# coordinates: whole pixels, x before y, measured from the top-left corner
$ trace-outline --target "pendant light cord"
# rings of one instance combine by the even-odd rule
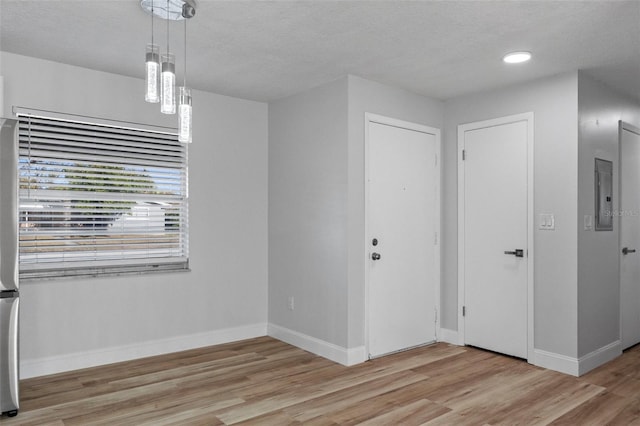
[[[153,0],[152,0],[151,5],[151,43],[153,46],[154,40],[154,4]]]
[[[183,82],[183,86],[186,88],[187,65],[187,20],[188,20],[185,16],[184,23],[184,67]]]
[[[169,0],[167,0],[167,6],[166,10],[167,16],[167,53],[168,55],[170,51],[169,46]]]

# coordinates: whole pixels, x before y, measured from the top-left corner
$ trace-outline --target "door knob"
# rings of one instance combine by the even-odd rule
[[[374,252],[371,256],[372,260],[379,260],[381,257],[382,256],[378,253]]]
[[[524,257],[524,250],[522,249],[517,249],[513,251],[504,251],[504,254],[510,255],[514,255],[516,257]]]
[[[623,255],[626,255],[630,253],[635,253],[636,251],[636,249],[629,249],[628,247],[624,247],[622,250]]]

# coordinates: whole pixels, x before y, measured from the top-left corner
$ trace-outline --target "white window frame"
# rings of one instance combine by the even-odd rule
[[[179,143],[176,130],[92,118],[14,108],[19,121],[16,143],[19,147],[18,162],[19,222],[19,268],[21,280],[28,279],[176,271],[189,271],[188,182],[188,145]]]

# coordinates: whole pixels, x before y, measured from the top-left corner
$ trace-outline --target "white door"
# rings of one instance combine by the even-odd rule
[[[532,115],[522,115],[459,126],[459,143],[464,160],[460,161],[459,199],[460,251],[459,255],[461,288],[460,297],[462,315],[464,343],[498,352],[528,359],[528,280],[530,256],[529,249],[530,192],[529,181],[529,143]]]
[[[621,335],[623,350],[640,342],[640,129],[621,122],[620,131],[620,238],[621,320]]]
[[[437,233],[439,229],[439,167],[437,159],[439,152],[439,130],[369,115],[367,115],[368,143],[367,201],[368,231],[366,245],[368,273],[368,319],[369,337],[368,342],[369,356],[373,357],[432,342],[436,339],[435,311],[439,297],[439,245]]]

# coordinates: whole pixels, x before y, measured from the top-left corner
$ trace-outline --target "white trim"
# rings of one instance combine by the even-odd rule
[[[575,376],[580,376],[616,358],[622,354],[622,345],[620,340],[615,341],[579,358],[575,358],[538,349],[534,349],[534,356],[533,363],[537,366]]]
[[[463,312],[465,297],[465,288],[464,284],[466,275],[464,266],[465,262],[464,238],[465,234],[465,223],[464,219],[465,203],[464,188],[465,184],[464,149],[464,131],[462,126],[458,126],[457,133],[457,169],[458,173],[457,180],[458,184],[457,188],[458,196],[457,208],[458,212],[457,243],[458,253],[457,260],[458,269],[457,273],[458,283],[457,302],[458,320],[457,322],[458,344],[464,346],[465,344],[465,324]]]
[[[357,347],[348,349],[296,331],[270,323],[267,329],[267,334],[272,337],[292,345],[346,366],[354,365],[366,361],[366,353],[364,345]]]
[[[1,74],[0,77],[0,118],[4,118],[4,78]]]
[[[578,376],[579,372],[579,363],[577,358],[570,357],[538,349],[534,349],[534,353],[533,364],[537,366],[575,376]]]
[[[582,375],[616,358],[622,354],[622,341],[617,340],[596,350],[582,357],[580,357],[578,361],[579,365],[579,375]]]
[[[464,131],[462,126],[458,126],[457,135],[457,167],[458,175],[457,179],[458,185],[457,189],[458,195],[458,201],[457,205],[458,215],[457,240],[458,254],[457,258],[458,262],[458,295],[457,300],[458,320],[457,322],[458,344],[464,346],[465,344],[465,324],[463,312],[465,297],[465,270],[464,266],[465,262],[464,238],[465,234],[465,223],[464,219],[465,203],[464,189],[465,185],[464,148]]]
[[[458,332],[455,330],[448,329],[444,328],[440,328],[439,336],[438,341],[440,342],[444,342],[452,344],[457,345],[459,341]]]
[[[370,121],[374,117],[369,115],[370,113],[365,112],[364,130],[365,134],[364,147],[364,219],[364,236],[365,240],[363,245],[364,249],[362,260],[364,265],[364,300],[365,304],[364,309],[364,336],[366,357],[368,358],[369,350],[369,336],[370,330],[369,323],[370,299],[369,294],[370,270],[368,244],[368,239],[370,234],[369,215],[369,183],[369,133]]]
[[[23,359],[20,364],[20,378],[24,379],[102,365],[152,356],[165,354],[263,336],[267,334],[267,323],[258,323],[249,325],[156,340],[121,346],[35,359]]]
[[[618,156],[618,190],[617,196],[618,202],[618,209],[622,211],[622,172],[622,140],[623,132],[626,128],[625,125],[626,123],[619,119],[618,124],[618,142],[617,140]],[[618,251],[618,278],[619,276],[618,285],[618,289],[620,303],[619,306],[619,329],[618,338],[622,343],[623,337],[623,325],[622,292],[623,281],[622,274],[622,257]],[[618,226],[618,236],[617,247],[619,251],[622,244],[622,220],[619,218],[617,222]]]
[[[465,169],[462,155],[464,148],[464,133],[469,130],[501,125],[522,121],[527,121],[527,185],[527,251],[528,255],[527,272],[527,358],[529,362],[533,362],[534,356],[534,230],[535,223],[534,218],[534,112],[529,112],[466,124],[458,125],[458,138],[457,142],[458,168],[458,344],[465,345],[465,323],[462,313],[465,297],[465,258],[464,254],[465,232],[464,220],[465,206],[464,188],[465,184]]]
[[[369,355],[369,322],[369,301],[370,267],[368,239],[370,235],[369,223],[369,128],[371,123],[376,123],[424,133],[434,135],[436,139],[435,149],[437,158],[435,167],[436,173],[436,205],[434,217],[438,234],[437,247],[435,251],[435,297],[437,314],[436,335],[433,339],[436,339],[440,322],[441,310],[440,294],[441,290],[441,261],[442,239],[441,206],[442,165],[441,144],[441,133],[440,129],[371,113],[365,111],[364,130],[365,135],[364,148],[364,172],[365,198],[364,202],[365,210],[365,240],[363,257],[365,274],[365,289],[364,293],[365,305],[365,325],[364,330],[365,334],[365,354]]]
[[[627,122],[621,121],[620,119],[619,124],[620,129],[629,131],[638,135],[640,135],[640,128],[633,125]]]
[[[534,196],[535,186],[534,161],[535,151],[534,116],[533,112],[522,114],[522,117],[527,119],[528,125],[527,180],[528,178],[528,195],[527,199],[528,205],[527,219],[528,229],[528,239],[527,254],[528,258],[527,283],[527,318],[528,324],[527,331],[528,335],[527,342],[527,359],[533,359],[535,346],[534,341],[535,332],[534,327],[534,302],[535,298],[534,287],[535,245],[534,233],[535,227],[535,200]]]
[[[36,118],[53,119],[67,122],[78,123],[130,130],[143,130],[149,132],[177,136],[177,128],[117,120],[100,118],[75,114],[29,108],[17,106],[13,106],[12,111],[14,117],[18,117],[23,116]]]

